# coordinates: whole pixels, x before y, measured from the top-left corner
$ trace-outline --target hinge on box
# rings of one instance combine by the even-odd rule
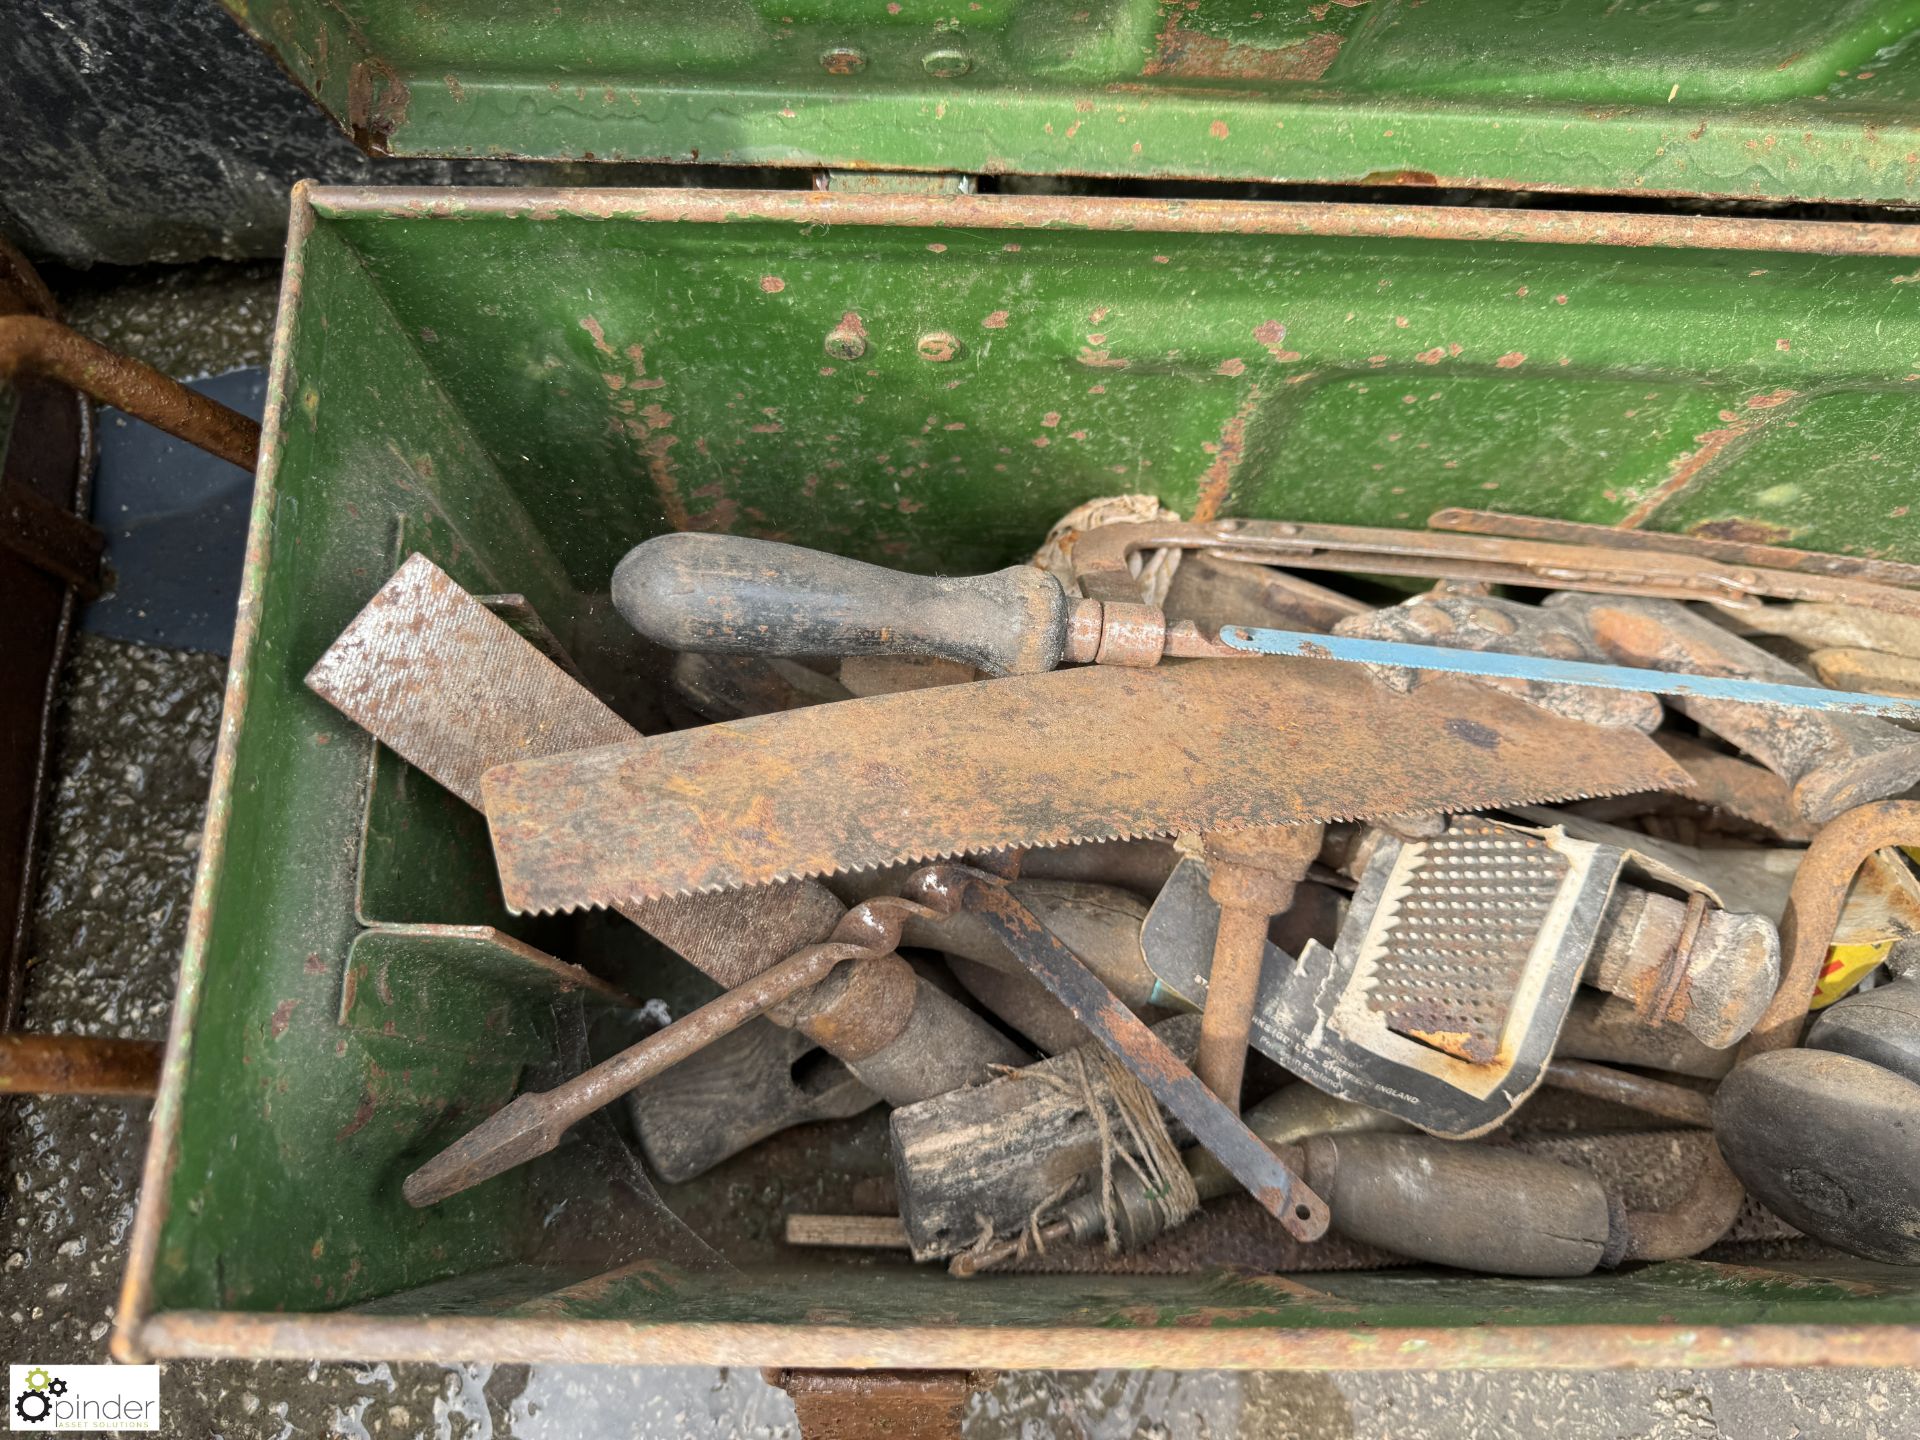
[[[815,174],[815,189],[834,193],[865,196],[886,195],[906,195],[924,197],[939,197],[972,194],[977,190],[976,177],[970,174],[827,170]]]

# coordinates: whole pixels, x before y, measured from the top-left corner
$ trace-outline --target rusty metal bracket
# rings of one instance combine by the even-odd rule
[[[1016,958],[1104,1044],[1289,1233],[1304,1243],[1319,1239],[1329,1227],[1327,1204],[1239,1118],[1238,1112],[1209,1090],[1135,1014],[1124,1006],[1033,913],[1017,901],[997,878],[965,865],[935,865],[915,873],[907,882],[905,895],[945,914],[961,907],[980,915]]]
[[[256,465],[260,433],[259,423],[185,386],[148,365],[104,347],[52,319],[36,316],[0,316],[0,382],[31,374],[63,383],[251,472]]]

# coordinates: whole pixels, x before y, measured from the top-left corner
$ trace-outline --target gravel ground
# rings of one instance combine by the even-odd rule
[[[1712,1373],[1668,1371],[1634,1374],[1425,1372],[1341,1375],[1093,1372],[1008,1374],[970,1404],[967,1437],[1293,1437],[1297,1440],[1448,1440],[1452,1437],[1550,1434],[1616,1440],[1794,1440],[1798,1436],[1882,1440],[1912,1434],[1920,1405],[1920,1377],[1908,1372],[1778,1371]],[[68,669],[58,781],[24,1022],[32,1029],[161,1038],[165,1034],[225,671],[220,659],[83,636]],[[185,1437],[520,1437],[786,1437],[795,1433],[788,1400],[749,1370],[434,1365],[169,1363],[162,1383],[164,1434]],[[74,1364],[103,1359],[148,1128],[145,1106],[64,1099],[1,1101],[0,1345],[9,1360]],[[180,375],[201,375],[264,359],[275,277],[269,267],[208,267],[70,278],[69,299],[82,326]]]

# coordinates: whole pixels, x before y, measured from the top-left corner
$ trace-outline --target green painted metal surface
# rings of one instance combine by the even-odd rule
[[[524,1316],[872,1325],[1303,1326],[1920,1322],[1914,1277],[1867,1267],[1858,1283],[1826,1284],[1677,1265],[1577,1282],[1318,1276],[1315,1300],[1191,1279],[1094,1283],[1009,1277],[969,1287],[926,1273],[749,1274],[745,1281],[624,1275],[617,1225],[556,1257],[533,1217],[563,1197],[584,1214],[615,1213],[616,1197],[564,1151],[427,1213],[403,1205],[399,1179],[550,1056],[552,978],[503,938],[423,928],[490,924],[499,907],[483,864],[460,865],[450,846],[476,830],[302,686],[304,673],[412,546],[479,589],[523,592],[601,686],[642,717],[658,674],[603,600],[610,567],[627,546],[674,525],[739,529],[913,567],[970,570],[1017,560],[1064,510],[1102,493],[1149,490],[1180,511],[1391,524],[1460,502],[1575,518],[1761,532],[1824,548],[1920,560],[1910,457],[1920,448],[1920,230],[1667,221],[1308,206],[1026,201],[641,192],[310,191],[297,204],[230,701],[154,1144],[165,1168],[142,1202],[158,1240],[140,1283],[157,1309],[316,1312],[378,1299],[388,1315],[483,1291],[487,1271],[553,1278]],[[662,958],[615,918],[586,917],[551,935],[549,949],[618,976],[639,996],[673,989]],[[734,1189],[771,1216],[789,1191],[765,1181]],[[931,332],[957,339],[954,359],[927,359]],[[368,813],[370,775],[395,792]]]
[[[818,1271],[758,1270],[749,1282],[688,1283],[649,1265],[567,1286],[506,1312],[512,1317],[582,1320],[675,1320],[715,1324],[770,1319],[794,1325],[849,1323],[915,1325],[935,1313],[953,1325],[1018,1327],[1047,1324],[1109,1328],[1414,1327],[1564,1323],[1572,1313],[1622,1324],[1815,1323],[1863,1300],[1891,1318],[1920,1319],[1920,1273],[1850,1261],[1762,1270],[1689,1261],[1553,1284],[1433,1273],[1330,1272],[1274,1281],[1255,1275],[998,1277],[992,1283],[958,1286],[938,1268],[840,1269],[824,1296]]]
[[[392,153],[1342,183],[1411,183],[1768,198],[1914,202],[1920,189],[1920,5],[1913,0],[1473,0],[821,0],[655,0],[639,10],[614,0],[447,0],[407,7],[362,0],[224,1],[363,143]]]

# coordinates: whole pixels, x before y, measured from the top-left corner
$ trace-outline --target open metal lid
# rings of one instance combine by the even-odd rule
[[[366,149],[399,155],[1384,184],[1887,203],[1920,200],[1920,14],[1905,0],[1472,0],[662,0],[275,0],[223,0]]]

